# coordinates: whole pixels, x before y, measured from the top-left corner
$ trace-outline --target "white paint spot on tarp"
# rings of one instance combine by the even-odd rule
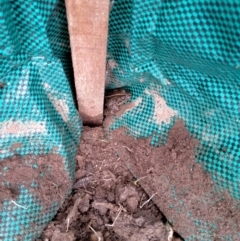
[[[45,82],[44,81],[43,86],[45,90],[50,89],[51,86],[47,83]]]
[[[46,131],[46,127],[45,122],[27,121],[24,122],[20,121],[15,121],[9,120],[1,123],[0,124],[0,137],[3,137],[11,134],[15,136],[29,136],[34,134],[35,133],[45,133]]]
[[[64,122],[68,122],[69,108],[67,104],[66,100],[62,99],[50,98],[49,96],[49,98],[51,101],[53,105],[58,112],[62,117],[64,121]]]
[[[171,118],[177,115],[179,113],[175,110],[174,110],[167,106],[167,104],[164,98],[160,96],[159,95],[155,90],[150,90],[146,89],[145,92],[146,94],[151,95],[154,97],[154,101],[155,107],[153,117],[157,124],[161,124],[163,123],[168,124],[171,122]]]
[[[60,99],[55,96],[53,91],[51,90],[51,86],[47,83],[43,83],[43,86],[46,91],[48,97],[52,104],[56,110],[61,116],[63,118],[64,122],[68,122],[69,116],[69,107],[65,98]],[[64,98],[64,93],[63,96]]]
[[[167,85],[171,85],[171,82],[166,78],[163,79],[163,84]]]
[[[211,133],[208,133],[206,129],[205,131],[202,132],[202,136],[201,139],[206,142],[210,142],[208,145],[212,146],[211,145],[210,143],[218,143],[219,141],[219,135]]]
[[[1,150],[0,149],[0,154],[4,154],[7,153],[7,150],[3,150],[5,149]]]

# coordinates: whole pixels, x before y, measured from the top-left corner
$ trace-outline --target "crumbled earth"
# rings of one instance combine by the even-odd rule
[[[158,148],[154,148],[149,152],[143,141],[138,141],[138,147],[134,146],[130,141],[130,137],[123,138],[122,143],[125,143],[132,152],[127,151],[122,148],[120,156],[124,158],[126,164],[136,178],[147,177],[140,180],[141,187],[147,192],[149,196],[154,195],[153,201],[161,210],[177,232],[183,237],[188,240],[219,240],[240,240],[240,208],[239,203],[224,190],[217,190],[209,173],[205,171],[201,165],[196,162],[194,149],[198,145],[198,141],[194,140],[186,129],[182,121],[177,121],[175,125],[170,129],[166,144]],[[144,154],[151,157],[146,159]]]
[[[216,191],[210,176],[195,159],[195,148],[198,144],[197,140],[192,139],[183,122],[178,121],[170,130],[166,144],[159,147],[151,147],[149,139],[136,139],[126,134],[124,129],[119,129],[112,132],[106,138],[102,127],[93,128],[85,127],[82,134],[79,152],[75,159],[77,163],[75,179],[72,193],[62,206],[54,219],[46,228],[38,241],[66,240],[71,241],[84,240],[97,241],[101,240],[108,241],[116,240],[129,241],[152,241],[159,240],[170,241],[183,240],[176,232],[172,236],[173,230],[177,232],[183,237],[190,240],[213,240],[227,240],[226,237],[232,237],[234,241],[239,240],[240,226],[240,208],[228,194]]]
[[[46,208],[50,206],[55,202],[62,203],[65,198],[66,193],[68,193],[71,188],[71,182],[68,176],[68,174],[64,165],[62,157],[56,154],[50,154],[46,155],[28,155],[24,156],[16,155],[12,157],[7,158],[0,162],[0,194],[0,207],[5,199],[13,200],[13,201],[17,199],[20,193],[20,188],[23,184],[31,193],[36,195],[40,200],[43,207]],[[61,185],[57,184],[61,183]]]
[[[124,129],[112,132],[114,139],[106,139],[102,127],[92,128],[88,127],[84,127],[79,150],[76,160],[77,165],[76,170],[75,181],[72,193],[62,206],[54,219],[46,228],[38,241],[54,241],[59,240],[63,241],[86,240],[96,241],[101,240],[110,241],[114,240],[141,241],[167,241],[171,230],[168,229],[166,219],[157,207],[143,189],[139,183],[134,177],[125,162],[119,155],[119,151],[122,147],[127,150],[129,147],[121,142],[125,135]],[[152,149],[149,145],[149,140],[144,140],[149,151]],[[176,236],[173,240],[182,240]]]

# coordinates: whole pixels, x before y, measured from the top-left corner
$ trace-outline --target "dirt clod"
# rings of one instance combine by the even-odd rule
[[[74,241],[77,239],[74,236],[73,232],[71,232],[71,231],[67,233],[65,232],[61,232],[60,229],[59,230],[58,228],[54,230],[51,241]]]
[[[78,164],[78,166],[80,170],[84,169],[84,165],[85,165],[84,161],[84,157],[79,155],[77,155],[76,158],[76,160]]]
[[[106,201],[104,200],[100,201],[96,201],[96,200],[92,203],[92,207],[98,211],[100,215],[104,216],[107,212],[108,210],[112,208],[112,205]]]

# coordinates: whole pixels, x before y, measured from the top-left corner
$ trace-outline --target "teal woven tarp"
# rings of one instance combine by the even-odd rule
[[[240,86],[240,20],[240,4],[238,0],[174,0],[170,1],[150,0],[115,0],[110,14],[108,52],[107,60],[112,71],[107,80],[107,88],[124,87],[130,90],[136,105],[132,110],[128,110],[121,118],[116,118],[112,128],[125,126],[134,137],[152,137],[152,145],[165,143],[169,130],[178,118],[184,121],[192,136],[200,141],[197,160],[212,176],[217,190],[226,190],[239,204],[240,196],[240,151],[239,136]],[[2,0],[0,6],[1,43],[0,54],[0,154],[1,161],[14,155],[45,154],[55,152],[63,157],[66,169],[72,179],[74,168],[73,156],[75,155],[81,130],[81,123],[74,105],[69,81],[72,76],[72,70],[64,0],[6,1]],[[0,207],[0,240],[8,241],[15,240],[34,240],[54,215],[59,207],[52,205],[44,214],[38,199],[25,188],[21,187],[16,203],[29,209],[20,208],[7,199]],[[189,236],[182,236],[187,240],[214,241],[214,222],[210,229],[208,223],[191,217],[196,225],[196,231]],[[240,241],[240,235],[236,226],[234,234],[228,233],[219,240]],[[155,115],[156,101],[160,110],[165,106],[168,119],[163,119],[161,115]],[[1,170],[1,176],[8,170]]]
[[[78,147],[81,130],[81,122],[73,100],[70,83],[73,74],[71,62],[70,48],[66,15],[64,1],[54,0],[49,1],[45,0],[26,1],[22,0],[10,1],[0,0],[0,7],[0,81],[0,162],[14,155],[26,156],[27,154],[36,155],[52,153],[59,154],[63,159],[65,167],[71,180],[74,174],[75,166],[74,156]],[[6,199],[0,207],[0,240],[6,241],[19,240],[29,241],[35,239],[55,214],[60,204],[51,206],[44,211],[38,199],[23,186],[15,202],[20,205],[29,208],[22,209]],[[8,169],[0,169],[0,175],[4,176]],[[7,185],[6,181],[0,185]]]
[[[210,174],[214,181],[216,190],[227,191],[239,204],[240,198],[240,52],[240,2],[236,0],[178,0],[174,1],[156,0],[119,0],[114,2],[110,15],[108,51],[108,65],[110,69],[107,84],[108,89],[124,86],[132,92],[132,100],[136,102],[135,107],[128,111],[114,122],[112,129],[122,126],[126,127],[134,137],[152,137],[152,145],[165,143],[169,130],[174,124],[177,118],[183,120],[192,137],[198,139],[200,143],[196,151],[197,155],[197,160]],[[211,231],[212,227],[217,228],[217,223],[209,224],[202,220],[193,219],[196,230],[192,235],[186,237],[180,232],[186,240],[221,240],[240,240],[240,231],[237,222],[233,228],[234,233],[219,237],[215,237]],[[169,118],[163,119],[155,113],[156,108],[164,115],[164,107],[168,113]]]

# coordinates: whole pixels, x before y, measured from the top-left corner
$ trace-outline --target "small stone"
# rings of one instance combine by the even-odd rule
[[[138,193],[135,187],[131,186],[127,186],[121,187],[121,186],[116,188],[116,196],[120,203],[121,203],[125,202],[128,198],[133,197],[134,197],[138,200],[139,198]]]
[[[97,210],[98,210],[99,214],[103,216],[105,215],[108,210],[107,202],[104,200],[102,201],[95,201],[92,203],[92,207]]]
[[[138,198],[134,197],[131,197],[127,199],[126,202],[128,210],[133,213],[134,212],[137,210],[138,204],[138,200],[139,202]]]
[[[137,218],[134,220],[136,224],[138,227],[142,227],[144,224],[145,223],[145,219],[141,216],[142,217]]]
[[[119,187],[119,185],[116,189],[116,196],[120,203],[123,203],[128,197],[128,190],[126,186],[124,187]]]
[[[83,156],[77,155],[76,157],[76,161],[77,159],[79,169],[83,169],[84,167],[84,160]]]
[[[86,195],[82,202],[80,204],[78,208],[78,210],[82,213],[84,213],[88,211],[90,207],[90,200],[88,199],[90,199],[88,195]]]
[[[84,170],[79,169],[79,171],[78,169],[76,173],[75,174],[75,180],[82,178],[85,176],[86,176],[86,171]]]

